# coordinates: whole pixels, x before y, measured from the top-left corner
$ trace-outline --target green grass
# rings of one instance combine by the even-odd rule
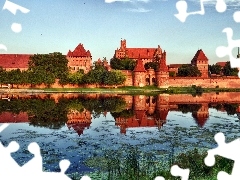
[[[155,86],[133,87],[135,86],[122,86],[124,87],[112,88],[106,88],[102,87],[96,88],[33,88],[28,90],[44,90],[45,93],[96,93],[107,93],[128,94],[143,94],[156,95],[161,93],[174,94],[184,94],[201,95],[202,93],[217,92],[240,92],[240,88],[201,88],[200,86],[186,87],[175,87],[163,88],[159,88]]]
[[[89,160],[86,165],[97,168],[98,170],[92,173],[87,173],[91,178],[95,180],[99,179],[114,180],[149,180],[153,179],[158,176],[161,176],[169,180],[178,180],[181,178],[172,176],[170,172],[170,169],[173,164],[177,164],[180,168],[186,169],[186,168],[190,169],[189,179],[194,180],[210,180],[217,179],[217,175],[219,171],[224,171],[230,174],[233,167],[233,161],[223,158],[219,156],[216,156],[216,164],[212,167],[207,167],[204,162],[204,159],[207,155],[206,151],[205,153],[200,152],[196,149],[185,152],[176,156],[174,162],[165,162],[157,161],[153,156],[145,155],[141,154],[137,149],[133,149],[129,148],[131,149],[125,151],[126,154],[122,157],[122,154],[114,152],[109,152],[101,157],[95,157]],[[80,179],[80,176],[76,176],[72,179]]]

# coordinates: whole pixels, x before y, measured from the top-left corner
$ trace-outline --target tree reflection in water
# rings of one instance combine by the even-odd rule
[[[174,163],[179,152],[184,152],[190,147],[198,145],[199,148],[208,147],[213,144],[213,136],[219,129],[226,130],[226,124],[220,122],[212,125],[211,129],[205,122],[212,120],[217,113],[226,112],[226,114],[231,115],[231,119],[236,118],[235,114],[239,115],[240,110],[239,106],[240,102],[237,98],[237,94],[213,94],[202,94],[202,96],[193,97],[192,95],[174,95],[161,94],[157,96],[132,95],[102,95],[92,94],[88,95],[74,94],[28,95],[10,96],[10,101],[0,100],[0,123],[10,123],[25,122],[34,127],[41,127],[49,129],[53,129],[56,133],[57,141],[52,141],[50,135],[41,134],[36,137],[43,137],[41,143],[45,144],[43,148],[44,156],[46,159],[50,152],[56,151],[56,157],[60,152],[54,142],[64,142],[60,157],[64,157],[62,153],[71,154],[70,158],[73,165],[69,172],[79,171],[83,171],[87,168],[78,164],[85,162],[90,165],[91,159],[94,165],[101,162],[106,162],[106,156],[111,159],[105,166],[101,165],[104,171],[110,172],[109,176],[117,174],[139,175],[143,173],[147,174],[155,168],[156,161],[160,161],[159,157],[163,154],[167,154],[166,158],[169,166]],[[191,117],[196,122],[194,126],[189,128],[181,127],[177,118],[184,122],[187,117]],[[80,137],[71,138],[69,133],[62,130],[67,127],[70,129],[74,129]],[[28,140],[29,136],[20,132],[15,132],[20,134],[14,138]],[[228,133],[233,135],[233,127],[229,125]],[[128,166],[128,168],[120,166],[118,162]],[[4,141],[10,141],[7,136],[3,137]],[[215,108],[217,110],[213,116],[210,115]],[[184,117],[177,116],[173,119],[173,114],[182,116]],[[35,134],[30,131],[32,138]],[[238,130],[233,121],[236,132]],[[50,163],[46,168],[51,168]],[[100,125],[96,125],[97,120]],[[140,162],[138,158],[143,158]],[[128,169],[133,169],[132,173]],[[146,160],[147,164],[142,162]],[[225,99],[229,99],[228,103]],[[125,159],[121,159],[122,155]]]

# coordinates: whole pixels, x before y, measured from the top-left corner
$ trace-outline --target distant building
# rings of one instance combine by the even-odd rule
[[[134,60],[136,60],[141,59],[144,65],[145,64],[148,62],[158,61],[162,56],[163,53],[162,50],[158,44],[158,47],[156,48],[128,48],[126,44],[126,40],[124,39],[125,40],[121,40],[120,47],[121,48],[117,48],[115,51],[114,57],[117,58],[121,59],[128,58]]]
[[[92,63],[92,58],[91,54],[89,50],[86,51],[83,46],[84,45],[80,43],[75,49],[72,53],[69,49],[69,51],[66,57],[68,61],[68,66],[71,72],[75,72],[81,69],[86,73],[91,69]],[[0,54],[0,67],[1,67],[5,70],[9,71],[17,69],[20,69],[21,71],[29,69],[28,68],[28,63],[31,55],[32,56],[35,54]]]
[[[26,70],[28,69],[28,65],[29,59],[32,54],[0,54],[0,68],[1,66],[4,70],[9,71],[19,69],[22,71]]]
[[[89,50],[86,51],[82,44],[80,43],[75,49],[73,52],[69,50],[66,57],[68,61],[68,66],[71,72],[76,72],[81,69],[85,71],[83,72],[86,73],[90,71],[92,64],[92,58],[91,54]]]
[[[201,77],[206,78],[210,77],[209,76],[208,73],[209,75],[208,66],[208,59],[202,50],[203,49],[201,49],[197,51],[191,62],[192,65],[197,66],[198,70],[202,73]]]

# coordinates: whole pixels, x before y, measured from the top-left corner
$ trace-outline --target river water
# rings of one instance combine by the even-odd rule
[[[135,149],[141,155],[153,157],[154,161],[172,161],[180,153],[196,148],[201,151],[205,152],[209,149],[217,147],[217,144],[214,139],[214,135],[219,132],[223,132],[226,137],[226,141],[229,142],[239,137],[240,133],[240,123],[239,119],[240,109],[240,93],[210,93],[197,96],[186,94],[171,95],[163,94],[152,96],[141,95],[93,94],[49,94],[27,95],[22,94],[18,95],[2,95],[0,102],[0,124],[9,123],[8,127],[0,133],[1,141],[5,147],[12,141],[17,141],[21,148],[11,156],[21,165],[27,163],[34,156],[26,149],[31,142],[37,142],[40,147],[43,160],[43,168],[47,171],[59,171],[59,161],[63,159],[67,159],[72,163],[66,173],[69,174],[73,173],[86,174],[93,173],[96,169],[100,170],[106,165],[102,159],[111,156],[116,156],[121,157],[123,153],[130,149]]]

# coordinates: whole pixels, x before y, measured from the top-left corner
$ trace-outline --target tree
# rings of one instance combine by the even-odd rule
[[[13,84],[17,85],[18,88],[18,85],[22,84],[22,78],[23,80],[22,75],[22,74],[20,70],[21,69],[16,69],[18,70],[12,70],[8,72],[7,73],[8,78],[9,82],[9,84],[13,85]]]
[[[156,71],[157,70],[159,65],[158,66],[158,62],[148,62],[144,65],[145,69],[150,69],[150,68],[155,70]]]
[[[201,73],[196,66],[188,65],[182,65],[178,70],[177,76],[184,77],[197,77],[201,76]]]
[[[124,83],[126,79],[125,75],[123,75],[121,71],[117,70],[112,70],[114,71],[109,71],[105,72],[104,78],[103,79],[103,83],[107,85],[120,85]]]
[[[6,70],[4,70],[1,66],[0,69],[0,84],[8,84],[8,79]]]
[[[88,73],[83,75],[82,80],[83,78],[83,83],[88,84],[103,84],[103,80],[104,76],[107,71],[103,65],[98,63],[94,62],[94,66],[93,69],[91,69]]]
[[[238,70],[239,72],[238,68],[231,68],[229,60],[225,65],[223,69],[223,74],[226,76],[238,76]]]
[[[120,59],[114,57],[114,59],[113,57],[110,61],[110,65],[112,69],[121,70],[133,70],[135,68],[136,62],[137,61],[128,58]]]
[[[36,77],[32,78],[31,79],[31,84],[39,84],[43,83],[49,86],[55,82],[55,79],[66,79],[66,74],[67,76],[68,69],[67,65],[68,61],[65,56],[58,52],[53,52],[55,53],[45,54],[36,54],[30,57],[29,64],[29,71]]]
[[[222,70],[221,66],[216,64],[214,65],[209,65],[209,69],[212,75],[213,74],[221,74]]]
[[[77,72],[69,74],[68,77],[68,82],[71,84],[78,84],[79,85],[83,83],[83,79],[84,73],[83,71],[77,71]]]

